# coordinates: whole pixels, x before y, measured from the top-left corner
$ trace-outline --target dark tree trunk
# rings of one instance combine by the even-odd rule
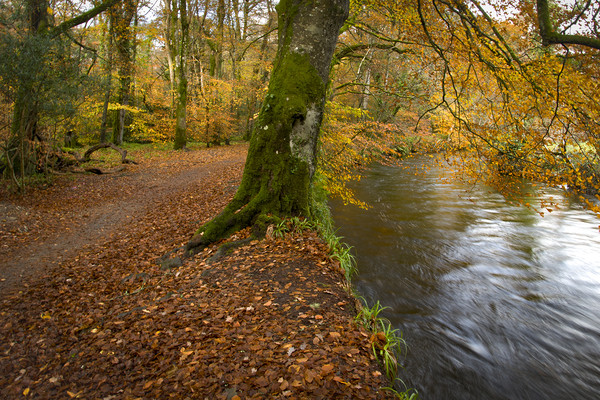
[[[177,13],[176,0],[164,0],[165,14],[165,45],[169,75],[170,88],[171,106],[172,115],[176,107],[175,90],[175,60],[176,54],[175,50],[176,46],[176,35]]]
[[[108,110],[112,88],[112,79],[113,57],[113,50],[112,52],[113,43],[112,36],[113,38],[111,19],[107,18],[108,29],[107,30],[106,53],[105,76],[105,94],[102,112],[100,132],[100,137],[99,139],[100,143],[107,143],[107,138]]]
[[[118,145],[123,142],[125,135],[125,131],[130,123],[130,114],[127,108],[132,105],[133,59],[133,45],[135,40],[134,31],[131,25],[134,19],[137,8],[137,0],[125,0],[115,8],[111,14],[114,33],[114,41],[117,52],[117,59],[119,79],[118,100],[122,108],[116,111],[113,127],[113,136],[112,141]]]
[[[281,0],[277,7],[279,19],[279,45],[269,88],[252,135],[249,151],[241,184],[233,200],[220,215],[200,228],[186,247],[187,251],[193,252],[238,230],[250,225],[265,228],[271,221],[288,216],[309,216],[309,196],[311,180],[316,168],[316,148],[323,112],[330,65],[340,28],[348,15],[349,0]]]
[[[218,0],[217,9],[217,35],[216,40],[215,59],[214,72],[213,76],[221,79],[223,76],[223,54],[224,34],[225,8],[225,0]]]
[[[187,16],[187,0],[179,0],[179,18],[181,31],[180,44],[178,54],[179,61],[178,64],[178,82],[175,132],[174,149],[177,150],[185,148],[187,141],[187,136],[186,131],[187,127],[186,120],[187,96],[188,85],[187,76],[187,57],[189,37],[189,24]]]

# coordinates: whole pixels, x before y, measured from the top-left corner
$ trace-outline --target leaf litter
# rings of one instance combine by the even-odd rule
[[[1,232],[11,245],[0,252],[0,265],[5,266],[15,259],[33,262],[39,258],[23,257],[19,251],[45,252],[41,244],[78,226],[92,225],[86,232],[92,232],[94,210],[117,213],[124,208],[132,216],[106,228],[106,233],[73,243],[60,261],[49,250],[47,256],[53,259],[37,277],[31,276],[2,289],[0,300],[0,384],[3,398],[31,398],[139,399],[172,398],[258,399],[265,398],[302,399],[378,399],[392,396],[381,388],[388,385],[373,356],[367,333],[354,323],[355,299],[349,295],[339,265],[327,257],[328,248],[314,232],[306,231],[278,239],[254,241],[215,259],[218,244],[179,265],[163,268],[156,262],[164,253],[185,243],[199,225],[220,211],[231,198],[240,179],[246,147],[234,146],[211,151],[200,150],[149,159],[122,175],[107,180],[86,176],[56,183],[42,194],[34,192],[28,198],[2,203],[21,210],[12,221],[16,227],[25,220],[33,229],[13,235],[6,231]],[[247,239],[248,231],[239,232],[229,240]],[[123,202],[128,200],[143,203],[133,207]],[[74,194],[73,186],[87,188]]]

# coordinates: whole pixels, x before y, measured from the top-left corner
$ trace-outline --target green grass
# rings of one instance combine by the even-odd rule
[[[383,388],[390,391],[399,399],[414,400],[419,400],[418,393],[412,389],[407,388],[403,381],[398,378],[399,365],[398,358],[407,351],[407,346],[400,331],[392,328],[391,322],[380,315],[387,307],[382,306],[378,300],[371,308],[363,298],[361,298],[363,304],[354,320],[363,326],[372,333],[371,340],[372,350],[376,359],[380,362],[387,377],[393,385],[400,384],[404,387],[404,391],[400,392],[392,387]]]

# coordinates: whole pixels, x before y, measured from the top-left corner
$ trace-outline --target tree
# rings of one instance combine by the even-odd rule
[[[177,26],[177,11],[176,2],[169,0],[164,0],[163,13],[164,11],[164,38],[170,88],[171,108],[175,110],[175,98],[174,98],[176,82],[175,77],[176,40]]]
[[[556,31],[556,27],[552,25],[550,8],[547,0],[537,0],[536,2],[539,33],[542,39],[544,45],[558,44],[567,45],[579,45],[600,50],[600,36],[598,30],[598,22],[595,20],[600,10],[598,4],[591,1],[577,2],[574,15],[570,19],[575,21],[572,25],[583,18],[586,12],[594,15],[594,29],[590,32],[596,36],[577,34],[568,34]]]
[[[189,24],[187,14],[187,0],[179,0],[178,5],[180,28],[180,36],[178,54],[177,74],[178,80],[176,114],[175,115],[176,119],[175,134],[174,149],[177,150],[184,148],[187,142],[186,133],[186,116],[188,83],[187,76],[187,57],[189,38]]]
[[[254,128],[241,184],[236,194],[225,210],[211,221],[202,226],[186,246],[186,251],[194,252],[249,225],[254,225],[260,230],[265,229],[266,225],[280,217],[295,215],[309,217],[309,198],[311,181],[316,168],[316,146],[324,107],[330,64],[340,28],[348,16],[349,0],[318,1],[314,0],[283,0],[276,6],[279,22],[279,36],[278,49],[268,91]]]
[[[598,197],[600,193],[600,155],[599,151],[600,127],[596,122],[600,118],[598,74],[598,16],[600,5],[596,2],[585,1],[566,6],[554,3],[550,12],[547,0],[517,3],[519,18],[500,22],[492,19],[478,1],[436,0],[429,2],[418,0],[417,11],[426,41],[432,49],[430,63],[437,78],[437,88],[430,112],[434,119],[444,123],[447,135],[465,156],[460,169],[484,179],[509,197],[516,189],[516,180],[507,177],[523,178]],[[597,206],[589,204],[591,209],[600,212]]]
[[[107,135],[108,111],[112,88],[113,51],[113,36],[111,19],[107,17],[106,22],[107,26],[105,30],[105,38],[104,36],[105,48],[105,91],[102,111],[100,131],[100,135],[99,139],[100,143],[107,143]]]
[[[18,45],[9,47],[3,55],[3,62],[13,63],[8,76],[15,91],[11,135],[5,148],[3,157],[0,161],[0,170],[16,179],[17,174],[25,175],[34,172],[36,166],[34,140],[43,141],[43,137],[39,130],[40,113],[52,99],[48,94],[60,92],[57,87],[65,82],[59,82],[65,72],[65,68],[70,67],[68,58],[56,49],[63,45],[59,39],[72,28],[88,21],[115,4],[120,0],[106,0],[91,9],[65,21],[56,26],[52,26],[49,4],[46,0],[27,0],[24,5],[24,18],[27,22],[23,27],[25,34],[21,37],[12,33]],[[14,57],[8,55],[11,51]]]
[[[118,145],[123,142],[125,135],[125,131],[130,122],[128,107],[132,106],[132,87],[134,67],[134,62],[135,28],[131,26],[137,14],[138,4],[138,0],[120,0],[118,5],[111,10],[111,25],[114,35],[114,43],[116,48],[119,83],[118,94],[118,99],[120,107],[116,112],[113,127],[112,141]]]

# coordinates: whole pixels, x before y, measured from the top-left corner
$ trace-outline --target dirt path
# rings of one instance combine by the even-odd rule
[[[123,173],[116,175],[78,177],[76,181],[62,180],[55,186],[26,199],[0,200],[0,297],[4,293],[17,289],[56,267],[62,262],[73,257],[84,247],[105,241],[117,232],[125,229],[134,220],[153,208],[161,208],[164,201],[169,198],[175,198],[195,184],[208,189],[212,183],[221,182],[227,172],[232,187],[241,174],[246,152],[246,145],[240,145],[173,155],[171,159],[157,163],[147,160]]]

